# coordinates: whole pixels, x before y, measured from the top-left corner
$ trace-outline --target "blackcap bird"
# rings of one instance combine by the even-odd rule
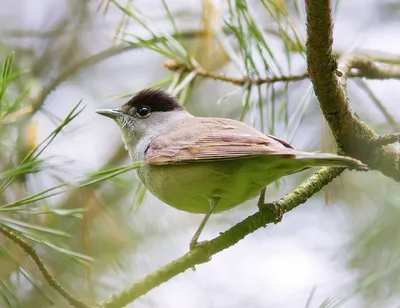
[[[367,166],[353,158],[331,154],[297,151],[288,143],[276,137],[264,134],[244,123],[226,118],[195,117],[184,109],[173,96],[159,89],[145,89],[136,94],[132,99],[118,109],[104,109],[96,111],[101,115],[111,118],[119,125],[126,148],[134,161],[143,161],[141,167],[137,170],[139,177],[148,190],[163,202],[177,209],[193,213],[206,213],[203,221],[190,243],[190,248],[194,247],[211,213],[221,212],[232,208],[262,193],[267,185],[286,175],[295,173],[313,166],[337,166],[367,171]]]

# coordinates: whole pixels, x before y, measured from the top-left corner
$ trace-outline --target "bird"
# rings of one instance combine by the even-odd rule
[[[140,91],[118,109],[102,109],[95,111],[101,115],[113,119],[119,126],[124,144],[132,160],[143,162],[137,170],[140,180],[151,193],[163,202],[179,210],[194,213],[205,214],[203,220],[189,244],[190,249],[197,247],[199,237],[211,214],[225,211],[233,208],[258,195],[264,197],[265,189],[268,185],[284,176],[299,172],[312,167],[335,166],[358,170],[368,170],[368,166],[353,158],[334,154],[299,151],[287,142],[277,137],[263,133],[251,126],[239,121],[227,118],[199,117],[192,115],[180,104],[175,96],[161,89],[149,88]]]

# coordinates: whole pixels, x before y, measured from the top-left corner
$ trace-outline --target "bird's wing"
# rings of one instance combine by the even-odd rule
[[[248,125],[234,120],[214,118],[204,118],[194,117],[182,120],[170,126],[159,136],[153,139],[146,152],[146,159],[148,164],[152,165],[175,164],[183,164],[196,161],[197,162],[241,158],[270,155],[275,156],[294,156],[295,152],[292,146],[286,142],[273,136],[265,135]]]

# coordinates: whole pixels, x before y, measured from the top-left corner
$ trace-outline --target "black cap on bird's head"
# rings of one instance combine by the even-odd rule
[[[132,97],[129,101],[120,107],[120,109],[106,109],[98,110],[97,113],[114,119],[123,114],[132,116],[136,116],[142,118],[149,116],[153,112],[166,112],[176,110],[182,110],[183,108],[174,96],[160,89],[144,89],[139,92]]]
[[[175,96],[160,89],[145,89],[132,96],[134,97],[121,107],[121,110],[126,110],[134,107],[138,109],[144,106],[150,107],[152,112],[158,111],[163,112],[170,111],[178,109],[179,110],[183,108],[178,102]]]

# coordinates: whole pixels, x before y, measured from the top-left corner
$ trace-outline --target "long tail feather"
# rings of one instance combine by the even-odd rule
[[[336,154],[320,153],[310,153],[306,152],[296,151],[295,156],[296,154],[296,159],[305,160],[309,166],[332,166],[345,167],[350,169],[363,170],[369,170],[368,166],[364,164],[360,161],[351,157],[335,155]]]

